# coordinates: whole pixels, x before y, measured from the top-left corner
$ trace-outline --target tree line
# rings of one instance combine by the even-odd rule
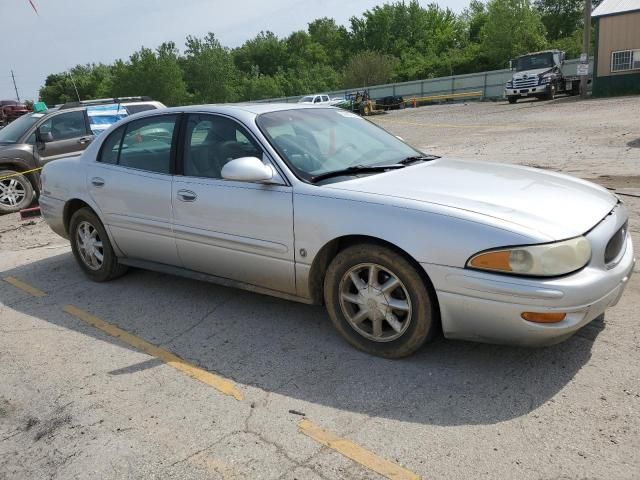
[[[467,9],[459,14],[433,3],[423,7],[415,0],[407,2],[386,3],[351,18],[347,26],[338,25],[332,18],[320,18],[309,23],[307,29],[294,32],[282,39],[269,31],[263,31],[237,48],[224,47],[212,32],[203,37],[187,36],[182,52],[174,42],[167,42],[154,49],[142,47],[125,60],[120,59],[111,64],[78,65],[65,72],[48,75],[40,93],[40,99],[50,105],[76,100],[76,89],[82,99],[143,95],[148,95],[168,105],[230,102],[289,96],[347,88],[358,88],[395,81],[405,81],[504,68],[510,59],[523,53],[556,47],[567,52],[567,58],[577,57],[581,50],[584,0],[521,0],[472,0]]]

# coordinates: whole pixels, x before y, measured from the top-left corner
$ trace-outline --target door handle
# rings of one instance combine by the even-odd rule
[[[102,178],[97,177],[93,177],[91,180],[91,182],[94,186],[99,187],[100,187],[104,186],[105,182]]]
[[[187,202],[192,202],[196,200],[198,195],[194,192],[189,190],[178,190],[177,194],[180,200]]]
[[[92,138],[90,137],[83,137],[78,140],[77,143],[83,145],[91,142],[92,140]]]

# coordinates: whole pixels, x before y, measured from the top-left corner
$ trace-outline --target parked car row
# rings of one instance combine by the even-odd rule
[[[151,109],[165,108],[163,104],[146,97],[129,97],[118,99],[104,99],[82,102],[72,102],[41,112],[26,113],[0,130],[0,213],[16,212],[29,206],[40,193],[39,168],[53,160],[81,154],[94,139],[98,135],[110,126],[128,115]]]
[[[258,104],[254,105],[198,106],[153,110],[120,121],[95,138],[82,156],[47,163],[43,171],[40,203],[44,217],[54,231],[70,240],[75,260],[90,279],[103,282],[123,275],[130,266],[178,274],[308,303],[324,304],[337,331],[353,346],[371,354],[395,359],[415,352],[441,330],[447,338],[534,346],[559,342],[604,313],[620,299],[634,267],[634,253],[628,229],[628,213],[618,198],[600,186],[564,175],[524,167],[442,158],[420,151],[354,113],[329,106]],[[73,109],[86,134],[90,133],[86,111]],[[40,125],[40,141],[46,135]]]

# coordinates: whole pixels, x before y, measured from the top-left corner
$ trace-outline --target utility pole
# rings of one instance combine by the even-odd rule
[[[583,45],[581,59],[581,63],[588,66],[589,62],[590,32],[591,34],[591,18],[592,0],[585,0],[584,17]],[[588,85],[588,67],[587,70],[580,78],[580,90],[582,98],[586,98]]]
[[[18,103],[19,101],[20,103],[20,99],[17,87],[13,70],[11,70],[11,74],[15,91]]]

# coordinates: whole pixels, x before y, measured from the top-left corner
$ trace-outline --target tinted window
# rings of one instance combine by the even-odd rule
[[[250,134],[239,124],[234,121],[224,117],[195,114],[188,117],[185,137],[184,160],[184,174],[188,176],[215,178],[221,178],[221,170],[228,161],[238,158],[251,156],[261,158],[263,153],[251,138]]]
[[[170,174],[171,170],[171,148],[177,115],[145,117],[125,125],[126,129],[120,150],[118,164],[122,166],[158,173]]]
[[[157,108],[154,105],[150,104],[136,104],[132,105],[126,105],[125,107],[126,109],[130,115],[144,111],[153,110]]]
[[[42,133],[51,133],[53,137],[53,141],[58,141],[71,139],[81,137],[87,134],[85,119],[85,112],[81,110],[56,115],[45,121],[39,128]]]
[[[24,115],[0,130],[0,144],[5,143],[16,143],[38,120],[44,116],[43,112],[42,113],[28,114]]]
[[[121,141],[125,130],[125,126],[119,128],[111,134],[109,136],[102,145],[98,161],[109,164],[117,164]]]

